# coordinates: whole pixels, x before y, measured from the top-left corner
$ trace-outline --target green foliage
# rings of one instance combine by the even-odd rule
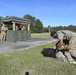
[[[32,16],[28,14],[24,15],[25,20],[26,19],[30,19],[32,24],[33,23],[35,22],[35,17]]]
[[[60,26],[56,26],[58,27],[54,27],[50,28],[53,30],[50,31],[53,31],[64,30],[64,27]]]
[[[70,25],[66,28],[72,31],[76,32],[76,25]]]
[[[36,19],[36,18],[28,14],[24,15],[25,20],[26,19],[30,19],[31,21],[31,32],[34,33],[39,33],[43,32],[43,25],[41,21],[39,20],[41,19]]]
[[[48,32],[48,27],[44,27],[43,30],[43,32]]]
[[[35,24],[36,29],[37,27],[37,31],[35,31],[39,33],[43,32],[43,26],[42,22],[38,19],[36,19]]]
[[[76,32],[76,25],[71,25],[67,26],[61,26],[51,27],[50,31],[54,31],[63,30],[69,30],[75,32]],[[48,27],[46,27],[45,29],[44,27],[44,32],[48,32]]]

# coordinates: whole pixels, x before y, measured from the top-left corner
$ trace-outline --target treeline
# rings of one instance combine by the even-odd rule
[[[70,25],[68,26],[61,26],[51,27],[51,31],[55,31],[62,30],[68,30],[76,32],[76,25]]]
[[[48,25],[48,27],[43,27],[43,23],[39,20],[41,19],[35,19],[37,18],[32,16],[28,14],[23,16],[25,17],[23,18],[28,19],[32,20],[31,21],[31,32],[34,33],[39,33],[48,32],[61,30],[68,30],[76,32],[76,25],[63,26],[50,27],[52,26]]]

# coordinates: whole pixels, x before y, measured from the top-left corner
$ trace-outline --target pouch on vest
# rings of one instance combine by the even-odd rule
[[[72,38],[70,37],[66,34],[66,33],[62,31],[62,32],[64,35],[63,40],[70,40]]]

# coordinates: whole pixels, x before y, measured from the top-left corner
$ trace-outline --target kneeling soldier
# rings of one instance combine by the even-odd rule
[[[72,56],[76,58],[76,52],[75,48],[76,48],[75,44],[76,38],[76,33],[66,30],[62,30],[55,32],[51,32],[51,36],[54,38],[58,39],[59,40],[56,45],[56,49],[57,51],[56,56],[57,58],[61,58],[63,61],[76,64],[75,60],[72,58]]]

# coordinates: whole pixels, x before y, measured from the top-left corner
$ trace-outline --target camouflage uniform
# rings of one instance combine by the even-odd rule
[[[1,28],[1,42],[5,41],[6,39],[6,33],[8,29],[7,27],[3,26]]]
[[[56,57],[64,61],[65,62],[73,62],[76,61],[72,58],[70,53],[66,51],[59,51],[56,53]]]
[[[76,47],[75,45],[76,41],[76,33],[66,30],[60,30],[62,31],[58,31],[57,34],[57,38],[59,39],[63,39],[65,45],[68,44],[71,48],[69,52],[67,51],[59,51],[56,53],[56,57],[61,59],[66,62],[74,62],[75,60],[71,57],[74,56],[75,58],[76,56],[76,49],[75,51]],[[68,43],[66,42],[68,38],[68,41],[69,39]],[[66,38],[65,36],[66,34]],[[72,55],[72,56],[71,56],[71,55]]]
[[[76,33],[72,33],[72,37],[69,42],[69,46],[71,47],[70,51],[69,51],[73,57],[75,57],[76,60]]]

